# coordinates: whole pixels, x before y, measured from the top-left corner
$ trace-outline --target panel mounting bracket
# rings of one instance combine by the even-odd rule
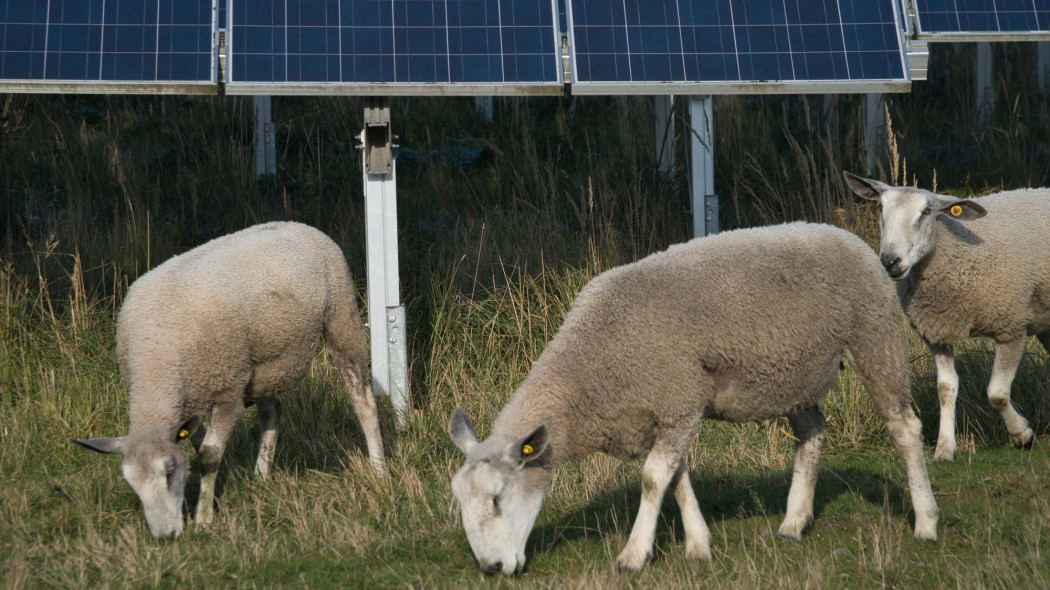
[[[391,174],[393,157],[392,150],[398,146],[392,142],[396,137],[391,133],[389,101],[388,97],[364,97],[364,126],[360,138],[365,154],[365,174]]]

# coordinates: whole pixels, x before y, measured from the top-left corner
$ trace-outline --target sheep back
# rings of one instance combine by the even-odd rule
[[[557,462],[599,451],[618,456],[639,456],[647,451],[659,430],[692,423],[701,416],[734,421],[759,420],[786,415],[811,406],[824,396],[835,380],[845,348],[865,358],[869,377],[882,381],[909,400],[907,354],[903,320],[894,289],[872,250],[854,234],[828,225],[795,223],[779,226],[733,231],[694,240],[597,276],[581,290],[564,322],[494,424],[490,440],[513,440],[546,423]]]
[[[347,266],[340,248],[320,230],[298,223],[278,222],[254,226],[216,239],[164,262],[132,283],[117,320],[117,355],[122,377],[129,393],[131,426],[167,425],[195,414],[207,416],[216,403],[247,403],[296,382],[310,365],[319,337],[332,317],[341,318],[340,337],[365,366],[365,339]]]

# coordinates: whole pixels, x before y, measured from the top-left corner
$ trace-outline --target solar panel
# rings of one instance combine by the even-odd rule
[[[32,92],[56,91],[146,93],[181,92],[214,92],[216,81],[213,41],[213,0],[0,0],[0,90]]]
[[[1050,40],[1050,0],[912,0],[916,16],[918,37],[939,41],[999,41]]]
[[[573,65],[573,93],[708,94],[908,91],[910,82],[901,40],[901,18],[896,0],[569,0],[569,28]]]
[[[227,42],[229,48],[227,90],[229,94],[333,93],[393,95],[562,93],[563,89],[555,0],[232,0],[229,15],[232,26]]]

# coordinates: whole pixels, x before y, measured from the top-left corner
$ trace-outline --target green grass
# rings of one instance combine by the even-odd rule
[[[413,410],[404,429],[396,430],[387,400],[379,400],[392,477],[377,478],[368,467],[361,434],[333,366],[320,350],[305,380],[282,395],[283,423],[270,480],[257,482],[251,475],[258,436],[253,408],[233,434],[221,472],[216,524],[165,543],[150,538],[138,499],[119,476],[119,458],[81,452],[68,439],[125,433],[128,402],[119,379],[113,348],[114,317],[129,284],[160,261],[218,235],[268,219],[294,219],[317,225],[339,242],[364,293],[364,245],[359,153],[354,149],[361,104],[348,98],[275,98],[279,167],[276,177],[254,178],[250,100],[234,98],[12,96],[0,99],[0,576],[2,588],[189,587],[594,587],[1005,588],[1050,586],[1050,447],[1050,359],[1034,341],[1014,383],[1014,401],[1041,438],[1030,452],[1009,448],[1000,418],[984,398],[993,354],[987,341],[960,346],[959,453],[954,463],[929,465],[942,518],[938,543],[915,543],[904,472],[859,381],[846,369],[824,405],[830,426],[816,494],[816,521],[800,544],[774,537],[785,509],[793,446],[785,419],[746,425],[703,423],[688,459],[695,490],[715,539],[712,564],[683,559],[682,528],[673,499],[666,500],[652,564],[640,573],[617,574],[613,566],[638,508],[640,464],[597,456],[558,468],[528,546],[527,572],[513,580],[483,576],[474,564],[448,484],[461,459],[444,430],[454,407],[467,408],[482,435],[560,324],[578,289],[597,273],[688,238],[690,225],[682,171],[662,177],[651,160],[649,105],[645,99],[573,98],[498,99],[492,124],[477,120],[471,99],[397,99],[392,106],[402,149],[398,170],[402,284],[409,319]],[[875,208],[851,196],[841,182],[842,169],[862,172],[861,98],[834,97],[825,117],[818,97],[718,97],[715,108],[716,181],[724,228],[807,219],[839,224],[876,243]],[[904,177],[955,195],[1050,183],[1049,99],[1031,87],[1029,46],[1005,46],[994,123],[979,127],[966,111],[970,56],[933,46],[931,70],[948,71],[950,79],[916,84],[913,93],[889,100],[897,156],[880,178]],[[911,348],[915,399],[931,454],[938,418],[934,369],[929,353],[914,338]],[[186,494],[192,508],[199,484],[192,476]]]

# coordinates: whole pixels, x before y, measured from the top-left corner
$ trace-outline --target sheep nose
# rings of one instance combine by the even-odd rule
[[[502,561],[497,561],[482,565],[482,570],[487,574],[497,574],[502,572]]]
[[[880,261],[886,270],[889,271],[899,264],[901,260],[899,256],[893,256],[889,254],[882,254],[880,257]]]

